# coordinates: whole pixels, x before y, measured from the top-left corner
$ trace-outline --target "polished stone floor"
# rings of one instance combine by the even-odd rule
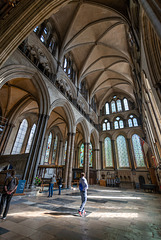
[[[47,192],[39,194],[36,197],[33,193],[22,196],[17,196],[13,197],[8,216],[6,221],[0,220],[0,239],[20,240],[21,239],[25,240],[29,239],[36,240],[69,240],[98,240],[122,240],[127,239],[132,240],[134,239],[141,240],[161,239],[161,194],[147,193],[139,191],[116,188],[110,188],[95,186],[90,186],[88,193],[88,200],[86,207],[87,217],[82,217],[78,216],[77,211],[80,204],[79,190],[63,190],[61,196],[57,195],[59,191],[54,191],[54,195],[53,198],[47,198]]]

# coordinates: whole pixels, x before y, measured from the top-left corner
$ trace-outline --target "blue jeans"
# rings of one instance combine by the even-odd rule
[[[79,211],[83,213],[85,206],[85,205],[87,201],[87,191],[80,191],[80,192],[82,203],[80,207],[80,210]]]
[[[53,186],[55,185],[50,183],[49,186],[49,197],[52,197],[53,195]]]
[[[61,185],[59,185],[59,195],[61,195]]]

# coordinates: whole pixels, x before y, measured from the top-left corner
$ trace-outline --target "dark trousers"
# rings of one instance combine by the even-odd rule
[[[61,195],[61,185],[59,185],[59,195]]]
[[[1,197],[0,212],[0,216],[2,214],[3,210],[3,208],[6,200],[6,205],[3,215],[3,217],[6,217],[9,209],[10,204],[13,194],[13,193],[9,195],[10,194],[5,193],[4,194],[3,193]]]

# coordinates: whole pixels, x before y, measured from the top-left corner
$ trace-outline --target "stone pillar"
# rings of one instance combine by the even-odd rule
[[[116,154],[115,141],[116,140],[111,140],[112,148],[113,157],[114,163],[114,170],[117,170],[117,165]]]
[[[101,169],[103,169],[103,156],[102,145],[102,141],[98,142],[100,143],[100,150],[101,164]]]
[[[84,161],[83,170],[87,178],[87,143],[84,143]]]
[[[74,153],[74,145],[75,137],[75,133],[72,133],[71,139],[71,143],[70,158],[69,166],[68,175],[68,188],[71,188],[72,174],[73,159]]]
[[[5,151],[6,146],[8,142],[10,136],[13,128],[14,126],[15,125],[11,123],[7,123],[5,129],[4,130],[4,134],[3,132],[2,138],[0,144],[0,155],[3,155]]]
[[[67,146],[66,160],[65,165],[65,179],[64,177],[65,188],[67,188],[68,173],[69,165],[70,154],[71,144],[71,135],[72,137],[71,133],[68,133]]]
[[[36,177],[37,171],[38,166],[40,161],[41,152],[43,144],[45,132],[46,130],[47,124],[49,117],[48,115],[40,114],[38,120],[36,130],[33,139],[27,163],[23,178],[27,180],[27,187],[32,186],[34,182],[34,178]]]
[[[61,139],[59,142],[59,148],[58,155],[59,153],[58,160],[58,165],[62,165],[62,161],[63,151],[63,142]]]
[[[90,143],[87,143],[87,173],[86,178],[87,176],[87,180],[89,183],[89,147]]]
[[[133,156],[132,152],[131,143],[129,138],[127,138],[127,140],[129,152],[130,159],[131,167],[132,170],[135,170],[135,168]]]

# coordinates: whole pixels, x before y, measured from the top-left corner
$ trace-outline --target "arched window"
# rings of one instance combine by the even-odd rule
[[[111,107],[112,113],[116,112],[116,105],[115,101],[112,101],[111,103]]]
[[[49,47],[49,51],[53,54],[51,55],[55,56],[57,45],[56,37],[54,37],[50,40]]]
[[[104,156],[105,162],[105,166],[108,167],[113,167],[112,156],[111,140],[109,137],[106,137],[104,141],[104,154],[105,158]]]
[[[35,27],[33,31],[36,33],[38,31],[38,27],[39,26]]]
[[[136,117],[135,117],[132,115],[130,115],[128,121],[128,123],[129,127],[133,127],[138,126],[138,123]]]
[[[33,124],[32,129],[31,129],[28,141],[27,146],[25,152],[25,153],[29,153],[30,149],[33,139],[34,133],[35,133],[36,125],[37,124]]]
[[[24,140],[28,126],[28,123],[26,119],[24,119],[20,125],[16,139],[12,150],[12,154],[20,154]]]
[[[103,131],[110,130],[110,122],[106,119],[105,119],[102,125],[102,127]]]
[[[121,100],[119,98],[116,102],[117,106],[117,110],[118,112],[122,111],[122,109]]]
[[[92,143],[90,143],[89,146],[89,167],[92,167],[93,159],[93,150]]]
[[[56,156],[57,151],[58,139],[57,134],[54,142],[53,153],[52,160],[52,164],[55,164]]]
[[[65,142],[64,151],[64,163],[66,160],[67,148],[67,141]]]
[[[45,161],[43,162],[48,163],[49,159],[50,150],[51,146],[52,138],[52,134],[51,131],[48,137],[47,146],[46,148]]]
[[[110,114],[109,103],[106,103],[105,106],[105,110],[106,114]]]
[[[65,56],[64,59],[63,68],[66,73],[67,69],[67,62],[68,64],[67,59]]]
[[[118,153],[119,167],[129,167],[128,155],[127,150],[126,141],[124,136],[120,135],[117,138],[117,149]]]
[[[80,167],[83,167],[84,161],[84,145],[83,142],[80,148]]]
[[[134,153],[137,167],[145,167],[144,159],[143,155],[142,148],[140,140],[140,137],[136,134],[135,133],[132,137],[132,141]]]
[[[120,119],[120,117],[116,117],[114,123],[114,127],[115,129],[124,128],[124,124],[123,120]]]
[[[124,103],[124,107],[125,111],[129,110],[128,101],[126,98],[124,98],[123,103]]]

